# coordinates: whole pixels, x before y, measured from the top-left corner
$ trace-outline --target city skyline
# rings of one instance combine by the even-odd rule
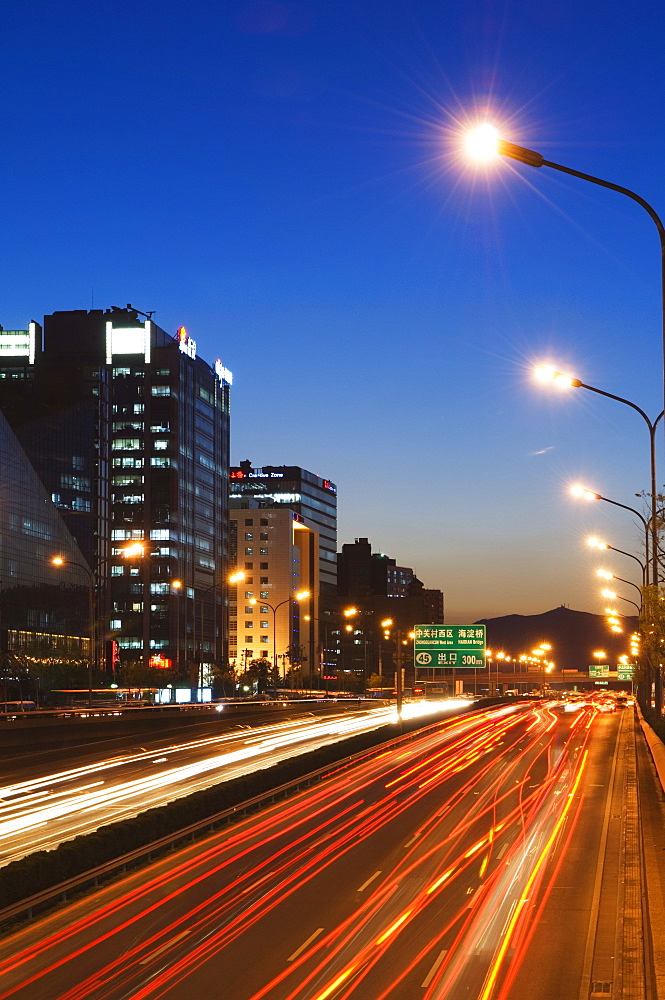
[[[639,405],[654,419],[663,407],[659,253],[651,221],[627,199],[576,180],[504,160],[489,169],[472,165],[460,152],[465,127],[492,117],[514,142],[545,152],[548,158],[636,190],[665,216],[665,185],[659,173],[665,138],[659,119],[663,85],[656,73],[665,14],[646,3],[596,12],[567,6],[479,5],[473,12],[413,4],[235,2],[222,12],[209,3],[165,4],[158,19],[139,5],[94,9],[70,0],[51,10],[36,1],[4,15],[6,44],[4,276],[0,281],[0,324],[18,330],[52,310],[135,305],[171,333],[184,324],[204,357],[222,357],[233,373],[231,464],[297,464],[337,483],[339,493],[338,547],[360,536],[445,594],[447,620],[464,622],[506,614],[539,614],[563,603],[579,611],[602,611],[594,570],[599,566],[633,579],[623,556],[594,559],[583,543],[590,533],[639,556],[642,530],[627,513],[599,503],[581,505],[568,497],[568,486],[580,482],[606,497],[641,508],[635,495],[649,489],[648,440],[637,414],[578,389],[563,394],[532,381],[531,366],[545,362]]]

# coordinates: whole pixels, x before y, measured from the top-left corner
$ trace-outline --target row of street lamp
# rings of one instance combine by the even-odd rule
[[[88,586],[88,625],[90,645],[88,660],[88,707],[92,707],[93,696],[93,671],[97,663],[97,621],[95,583],[94,573],[86,564],[58,555],[49,560],[53,566],[60,568],[70,566],[79,569],[86,575]],[[277,604],[273,604],[266,600],[249,599],[248,604],[264,606],[271,610],[273,617],[273,664],[277,664],[277,653],[276,631],[277,611],[284,605],[307,600],[311,595],[309,590],[301,590],[292,594]],[[146,555],[146,546],[142,541],[136,541],[124,547],[121,553],[124,558],[140,558]],[[199,592],[200,605],[201,652],[203,647],[203,624],[205,596],[217,588],[220,584],[216,582]],[[244,580],[246,575],[244,571],[236,571],[228,576],[228,584],[236,585]],[[179,669],[180,634],[180,614],[177,618],[176,655],[176,669]],[[177,593],[181,591],[183,584],[181,580],[175,579],[170,581],[171,588]],[[346,615],[357,613],[355,609],[347,609]]]
[[[581,388],[616,401],[630,407],[639,414],[646,424],[649,436],[650,478],[650,516],[648,520],[637,510],[582,487],[575,487],[574,493],[589,500],[602,500],[629,511],[638,518],[645,529],[645,563],[630,554],[605,543],[590,542],[598,547],[612,550],[635,559],[640,565],[642,572],[642,587],[658,587],[660,583],[658,528],[656,450],[656,430],[665,413],[661,411],[653,421],[640,406],[629,400],[585,383],[581,379],[542,365],[536,373],[540,379],[552,382],[561,389]],[[663,388],[665,402],[665,226],[653,207],[638,194],[622,186],[548,160],[540,153],[504,140],[495,127],[486,122],[467,135],[467,150],[478,160],[489,160],[501,155],[534,168],[549,168],[614,191],[631,199],[645,210],[657,229],[661,252],[661,324]],[[642,589],[629,581],[601,569],[599,575],[635,587],[641,595],[639,604],[608,589],[602,591],[603,596],[632,604],[641,613]],[[660,693],[657,689],[657,710],[659,708]],[[655,674],[658,680],[660,667]]]

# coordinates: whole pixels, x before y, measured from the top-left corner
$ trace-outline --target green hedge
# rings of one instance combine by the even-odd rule
[[[240,804],[262,793],[294,780],[338,760],[381,744],[399,736],[399,727],[393,724],[371,732],[360,734],[335,744],[288,759],[262,770],[217,784],[163,806],[147,810],[135,818],[106,825],[95,832],[63,843],[51,851],[39,851],[0,869],[0,907],[5,907],[45,890],[170,834],[174,834],[193,823]],[[403,722],[403,733],[411,732],[434,724],[430,717]]]

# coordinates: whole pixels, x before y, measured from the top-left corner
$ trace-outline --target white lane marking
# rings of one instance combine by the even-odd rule
[[[162,946],[142,960],[140,962],[141,965],[146,964],[154,959],[167,950],[177,942],[189,934],[191,930],[186,930],[163,944]]]
[[[447,954],[447,949],[443,949],[440,953],[422,984],[422,988],[426,988],[432,980],[438,968]]]
[[[295,960],[308,946],[312,941],[320,935],[324,928],[320,927],[310,935],[307,939],[287,960],[287,962],[291,962]]]
[[[361,885],[357,891],[360,892],[362,891],[376,879],[382,872],[381,870],[377,870],[374,874]]]
[[[249,886],[244,889],[241,894],[245,894],[252,891],[259,885],[264,882],[271,877],[274,873],[272,870],[260,878],[252,882]]]

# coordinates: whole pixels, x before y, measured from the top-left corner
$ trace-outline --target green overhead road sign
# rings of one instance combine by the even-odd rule
[[[589,677],[594,678],[609,677],[609,664],[589,664]]]
[[[414,662],[416,669],[428,670],[449,668],[464,669],[485,669],[486,665],[485,655],[486,635],[485,626],[416,625],[414,629]]]
[[[629,663],[619,663],[617,666],[617,680],[627,680],[632,681],[634,674],[635,664]]]

